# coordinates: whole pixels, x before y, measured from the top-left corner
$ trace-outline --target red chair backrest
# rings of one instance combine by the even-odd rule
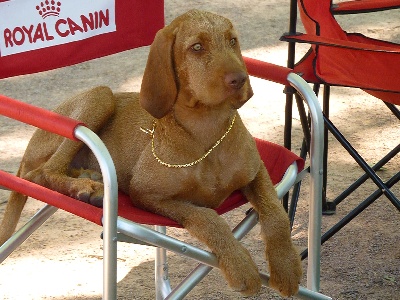
[[[94,1],[66,0],[16,0],[12,1],[0,0],[0,79],[18,75],[34,73],[71,65],[92,59],[151,44],[157,31],[164,26],[164,0],[147,1],[139,0],[98,0]]]
[[[400,81],[398,78],[398,66],[400,66],[400,45],[370,38],[358,33],[350,34],[342,29],[332,14],[332,0],[298,0],[298,4],[301,18],[307,34],[320,36],[324,38],[332,44],[328,46],[321,42],[315,43],[312,47],[314,51],[313,56],[309,56],[313,59],[312,65],[315,76],[322,82],[328,83],[332,85],[341,85],[362,88],[367,92],[385,101],[400,105]],[[370,50],[354,50],[358,48]],[[380,49],[377,51],[370,51],[372,49]]]
[[[298,0],[298,5],[301,19],[307,33],[328,37],[342,39],[346,39],[346,35],[341,28],[331,13],[331,8],[332,0]]]

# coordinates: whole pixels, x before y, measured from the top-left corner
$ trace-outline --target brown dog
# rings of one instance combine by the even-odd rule
[[[55,112],[83,121],[89,128],[98,133],[108,148],[116,166],[119,188],[130,196],[135,205],[166,216],[180,223],[194,236],[206,244],[218,258],[220,268],[232,288],[246,295],[256,294],[261,287],[257,268],[249,253],[233,236],[227,223],[213,210],[234,190],[241,189],[258,213],[270,268],[270,284],[287,297],[297,292],[302,271],[299,256],[291,242],[288,218],[277,197],[276,193],[257,151],[254,141],[236,112],[253,94],[240,50],[236,32],[229,20],[211,13],[196,11],[191,11],[175,19],[170,25],[159,31],[151,47],[140,93],[114,93],[106,87],[98,87],[64,102]],[[65,194],[96,205],[101,205],[103,186],[98,180],[99,168],[92,154],[81,144],[38,130],[31,139],[17,175]],[[15,193],[11,194],[0,231],[0,243],[4,242],[14,230],[27,197]]]

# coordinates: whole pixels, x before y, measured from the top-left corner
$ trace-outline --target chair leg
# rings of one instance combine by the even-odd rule
[[[0,263],[4,261],[16,248],[20,245],[34,232],[50,217],[59,209],[50,205],[46,205],[36,213],[24,226],[20,229],[7,241],[0,247]]]
[[[161,300],[165,299],[171,292],[171,288],[169,279],[167,258],[166,249],[162,248],[156,247],[155,264],[155,275],[156,297],[157,300]],[[166,226],[155,226],[155,230],[161,233],[166,234]]]
[[[311,137],[310,126],[310,117],[306,112],[304,103],[300,96],[296,93],[295,95],[296,101],[304,136],[303,142],[300,155],[304,159],[306,159],[307,154],[310,150]],[[326,198],[327,173],[325,170],[323,178],[322,212],[325,215],[330,215],[335,213],[336,207],[336,202],[328,202]],[[292,227],[294,221],[296,208],[298,200],[301,185],[301,181],[295,185],[292,196],[288,212]],[[329,86],[324,89],[324,109],[329,115],[329,95],[330,91]],[[328,169],[327,168],[327,147],[324,148],[324,170]],[[325,125],[324,130],[324,145],[328,144],[327,133],[328,130]],[[314,84],[313,92],[318,95],[320,86],[319,84]],[[286,131],[290,131],[285,128],[285,137],[288,133]]]
[[[327,192],[327,181],[328,159],[328,127],[325,122],[324,129],[324,151],[323,166],[324,170],[323,179],[323,195],[322,202],[323,200],[322,213],[324,215],[333,215],[336,211],[336,207],[335,203],[327,201],[326,190]],[[329,118],[330,108],[330,86],[325,83],[323,93],[323,112],[327,119]]]
[[[395,105],[390,103],[384,102],[384,103],[391,111],[400,121],[400,111]]]
[[[285,119],[284,134],[284,147],[291,150],[291,138],[292,120],[293,92],[288,91],[286,94]],[[297,18],[297,0],[290,0],[290,9],[289,30],[289,34],[296,34]],[[287,67],[293,69],[295,64],[295,52],[296,42],[288,42],[288,52]],[[289,211],[289,194],[286,194],[282,199],[282,203],[284,207],[287,212]],[[292,201],[294,200],[297,202],[297,198],[294,199],[292,196]]]
[[[192,291],[195,286],[208,274],[214,268],[203,264],[199,264],[184,280],[177,285],[169,295],[164,299],[167,300],[175,300],[182,299],[191,291]]]

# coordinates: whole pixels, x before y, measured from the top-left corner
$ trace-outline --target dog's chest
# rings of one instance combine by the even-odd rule
[[[186,200],[192,203],[200,206],[215,207],[219,206],[223,200],[227,198],[232,192],[245,186],[253,180],[260,166],[258,161],[250,158],[242,152],[237,153],[233,152],[229,155],[225,154],[218,157],[217,153],[195,165],[187,168],[171,169],[164,171],[170,173],[166,177],[170,179],[168,184],[170,193],[172,198]]]
[[[261,162],[254,140],[248,132],[238,121],[236,125],[226,138],[208,154],[203,157],[204,151],[208,148],[201,145],[188,147],[195,144],[194,142],[185,144],[159,138],[154,145],[150,142],[143,151],[132,172],[132,179],[130,183],[130,190],[132,199],[140,199],[152,202],[172,200],[187,201],[200,206],[216,207],[234,191],[243,188],[253,180],[260,168]],[[188,165],[187,162],[197,162]],[[175,166],[171,164],[181,164]],[[196,161],[200,156],[200,160]]]
[[[184,197],[194,203],[203,206],[212,207],[216,207],[234,191],[241,188],[246,185],[252,180],[253,174],[250,170],[236,170],[228,168],[224,171],[222,166],[219,172],[209,172],[205,171],[197,175],[188,176],[188,180],[184,182],[185,188],[181,191],[185,194]]]

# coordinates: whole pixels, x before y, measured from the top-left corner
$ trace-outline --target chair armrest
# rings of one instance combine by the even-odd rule
[[[75,129],[80,125],[85,125],[81,122],[44,109],[1,95],[0,96],[0,114],[5,116],[34,126],[39,128],[68,138],[74,140],[78,140],[75,136]]]
[[[284,67],[280,66],[270,63],[255,59],[247,57],[243,57],[245,63],[247,68],[248,73],[252,76],[271,81],[285,85],[290,85],[287,79],[288,75],[294,70]]]
[[[355,14],[360,13],[364,13],[380,11],[393,9],[400,8],[400,0],[351,0],[353,1],[348,1],[336,3],[332,5],[332,11],[334,15]]]
[[[309,43],[309,44],[326,46],[344,48],[355,50],[365,51],[380,52],[392,53],[396,53],[400,54],[400,47],[381,46],[381,45],[362,43],[358,42],[339,39],[329,38],[308,34],[297,34],[295,35],[285,35],[280,38],[281,41],[293,42],[302,43]]]

